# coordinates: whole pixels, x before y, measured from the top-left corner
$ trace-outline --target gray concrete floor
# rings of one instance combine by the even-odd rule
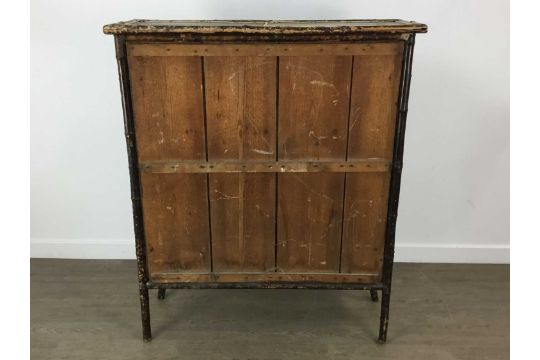
[[[135,261],[55,260],[36,259],[31,261],[31,356],[33,360],[44,359],[203,359],[244,360],[321,359],[475,359],[509,359],[509,265],[489,265],[395,264],[388,342],[384,345],[377,344],[379,304],[371,302],[368,291],[289,290],[169,290],[165,301],[157,301],[156,290],[151,291],[152,343],[142,342]]]

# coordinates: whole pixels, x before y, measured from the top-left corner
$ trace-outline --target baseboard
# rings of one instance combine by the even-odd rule
[[[55,258],[78,259],[135,259],[135,249],[134,240],[114,239],[101,240],[87,239],[40,239],[32,238],[30,244],[30,254],[31,258]]]
[[[509,245],[488,244],[439,244],[435,245],[429,244],[396,244],[395,261],[400,262],[443,263],[474,263],[497,264],[510,264],[510,249]]]
[[[501,263],[506,264],[510,262],[510,248],[506,245],[483,244],[479,245],[447,244],[396,244],[395,262],[447,263]],[[47,239],[41,239],[31,238],[31,258],[57,258],[80,259],[135,259],[135,248],[133,240],[97,240]]]

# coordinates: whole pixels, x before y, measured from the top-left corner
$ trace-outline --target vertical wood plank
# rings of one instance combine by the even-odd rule
[[[402,58],[403,42],[395,42],[396,55],[383,55],[355,56],[354,61],[349,128],[348,159],[379,158],[391,160],[392,156]],[[341,273],[372,273],[381,274],[383,261],[386,218],[388,203],[389,179],[390,173],[377,173],[347,174],[344,210]]]
[[[147,243],[147,250],[150,278],[153,273],[168,272],[204,272],[209,270],[209,239],[206,176],[205,174],[151,174],[141,173],[142,197],[145,230]]]
[[[355,56],[354,61],[349,128],[348,159],[377,158],[392,159],[393,145],[401,69],[403,42],[397,42],[393,45],[398,48],[398,55],[389,55]]]
[[[380,275],[382,268],[387,208],[388,204],[389,173],[348,173],[347,177],[344,210],[341,273],[376,273]]]
[[[322,160],[345,159],[347,135],[347,123],[349,107],[349,98],[352,56],[320,56],[304,57],[296,56],[294,57],[280,57],[279,84],[279,153],[280,159],[299,159]]]
[[[279,72],[279,128],[278,133],[279,159],[344,160],[346,151],[350,83],[352,56],[314,56],[312,57],[281,57]],[[317,174],[278,174],[278,240],[277,253],[278,271],[289,272],[338,272],[340,253],[344,174],[319,173]]]
[[[208,141],[208,160],[271,160],[275,159],[276,113],[276,57],[206,57],[205,63],[206,110]],[[215,272],[250,271],[274,271],[275,231],[275,174],[210,174],[210,197],[213,265]]]
[[[275,192],[275,174],[211,174],[210,179],[210,201],[212,225],[212,251],[214,272],[241,272],[274,271],[274,265],[275,238],[274,234],[275,204],[274,196]]]
[[[200,57],[130,57],[131,78],[139,161],[178,159],[182,160],[205,159],[204,120],[202,94],[202,79]]]
[[[221,160],[239,159],[250,160],[271,160],[275,159],[276,87],[276,57],[205,57],[205,64],[206,108],[208,140],[208,159]]]
[[[129,61],[139,161],[179,159],[186,160],[202,160],[206,158],[204,132],[204,117],[202,95],[202,77],[200,57],[130,57]],[[210,266],[209,247],[208,210],[206,174],[147,174],[141,173],[142,197],[144,221],[150,277],[157,272],[194,272],[209,271]]]
[[[278,271],[287,272],[338,272],[339,267],[343,192],[343,175],[339,174],[278,174],[278,240],[277,255]]]

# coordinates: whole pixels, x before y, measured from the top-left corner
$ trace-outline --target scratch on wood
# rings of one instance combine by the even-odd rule
[[[335,85],[332,83],[331,83],[324,81],[317,80],[314,80],[310,81],[311,86],[312,85],[315,85],[331,87],[335,89]]]
[[[240,196],[226,195],[228,194],[223,193],[216,189],[216,190],[213,191],[218,194],[220,197],[213,199],[214,200],[229,200],[240,199]]]
[[[308,134],[311,137],[313,137],[318,140],[318,141],[323,140],[327,138],[327,136],[317,136],[313,130],[310,130]]]
[[[265,154],[270,155],[274,153],[273,151],[268,151],[257,149],[251,149],[251,151],[259,154]]]
[[[302,180],[301,179],[298,175],[294,175],[294,179],[295,179],[299,182],[307,189],[311,192],[329,201],[334,202],[335,200],[327,195],[323,193],[319,192],[311,187],[311,186]]]
[[[361,110],[361,108],[359,107],[354,110],[352,115],[350,116],[354,119],[353,120],[349,128],[349,132],[350,131],[353,129],[357,122],[360,118],[360,116],[358,116],[358,114]]]

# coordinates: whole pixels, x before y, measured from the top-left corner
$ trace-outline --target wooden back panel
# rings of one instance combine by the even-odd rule
[[[299,162],[309,162],[306,172],[291,172],[276,165],[271,172],[193,172],[141,171],[144,222],[150,278],[159,281],[191,281],[229,279],[236,281],[283,281],[277,274],[300,280],[309,274],[311,280],[376,282],[380,280],[389,185],[389,166],[346,173],[348,161],[391,162],[403,47],[403,41],[344,44],[265,44],[239,45],[127,44],[139,159],[143,169],[163,168],[167,162],[182,161],[207,168],[207,164],[230,163],[241,168],[252,168],[254,164],[274,162],[292,164],[290,168],[300,168]],[[324,169],[346,168],[342,171],[308,171],[319,164]],[[332,274],[352,276],[346,279]]]
[[[278,138],[280,159],[337,160],[346,160],[347,130],[352,56],[289,56],[280,58],[279,99],[279,133]],[[286,272],[339,272],[344,173],[299,174],[279,174],[278,195],[278,246],[277,250],[278,270]]]
[[[277,63],[275,58],[269,57],[235,56],[237,57],[206,57],[204,61],[207,119],[208,149],[208,160],[271,160],[275,159],[276,129],[276,79]],[[213,259],[213,271],[218,272],[239,272],[274,271],[275,174],[241,174],[210,174],[210,199]]]
[[[129,61],[139,162],[170,159],[193,160],[202,160],[206,159],[204,113],[202,85],[202,71],[199,57],[130,57]],[[155,174],[141,173],[144,224],[147,242],[148,264],[150,273],[188,271],[186,272],[208,271],[210,262],[210,238],[208,221],[207,176],[203,174]]]

